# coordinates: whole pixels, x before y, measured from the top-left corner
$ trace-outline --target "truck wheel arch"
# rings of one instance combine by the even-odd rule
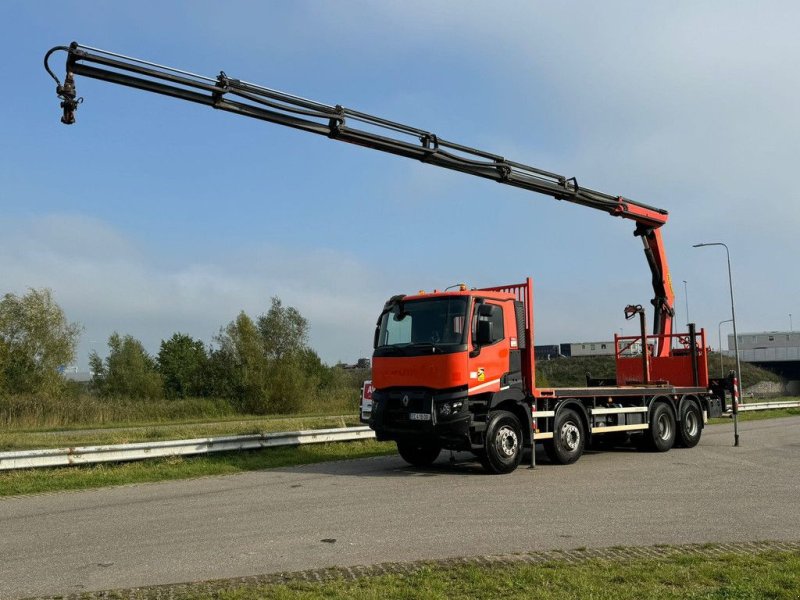
[[[493,394],[489,406],[489,413],[499,410],[509,411],[517,417],[523,430],[523,447],[531,447],[531,441],[532,419],[530,405],[526,402],[525,393],[518,389],[510,388]]]
[[[574,410],[581,418],[585,430],[586,438],[586,447],[588,447],[592,439],[592,430],[589,415],[584,404],[577,399],[573,398],[567,398],[556,405],[555,409],[555,416],[556,418],[561,411],[568,409]],[[555,423],[555,417],[553,422]]]
[[[659,403],[663,403],[667,405],[677,423],[679,416],[676,404],[669,396],[665,396],[654,396],[648,403],[648,411],[647,415],[648,423],[655,406]]]

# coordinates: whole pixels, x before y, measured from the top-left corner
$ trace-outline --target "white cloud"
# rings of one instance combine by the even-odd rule
[[[150,352],[157,352],[160,340],[179,330],[208,341],[242,309],[254,316],[268,310],[271,296],[279,296],[285,304],[295,306],[310,321],[312,344],[326,361],[352,361],[370,353],[373,322],[387,294],[385,281],[353,257],[328,250],[268,246],[235,248],[217,259],[168,267],[157,257],[151,256],[135,242],[99,220],[78,215],[59,215],[3,222],[0,226],[0,269],[4,274],[4,292],[24,293],[27,288],[50,287],[70,320],[78,321],[86,327],[79,351],[79,363],[85,367],[87,353],[93,348],[103,355],[108,336],[115,330],[141,339]]]

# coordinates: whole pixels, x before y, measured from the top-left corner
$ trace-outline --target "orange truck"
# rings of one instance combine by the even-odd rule
[[[523,451],[541,442],[552,461],[564,464],[576,461],[589,443],[632,437],[644,447],[664,452],[676,444],[688,447],[698,444],[706,419],[725,410],[726,394],[736,391],[735,374],[723,380],[708,379],[706,335],[689,323],[687,333],[673,334],[674,296],[662,235],[668,212],[636,201],[582,187],[575,177],[567,177],[443,139],[434,133],[336,105],[329,105],[220,74],[211,78],[73,42],[47,51],[44,62],[61,102],[63,124],[72,124],[82,100],[77,94],[75,78],[81,76],[163,95],[438,166],[602,211],[633,222],[652,276],[653,334],[647,335],[644,310],[639,304],[625,307],[626,318],[640,317],[640,335],[616,338],[616,378],[609,380],[588,378],[584,388],[538,388],[535,379],[533,288],[531,278],[518,284],[476,289],[466,287],[392,297],[384,306],[375,329],[372,381],[364,386],[362,414],[381,440],[395,440],[401,456],[413,465],[430,465],[443,449],[471,451],[491,473],[509,473],[521,463]],[[66,73],[62,83],[49,64],[56,52],[66,53]]]
[[[733,382],[709,380],[704,333],[690,326],[687,334],[615,336],[617,375],[613,380],[587,378],[586,387],[563,388],[537,387],[535,378],[533,290],[530,277],[524,283],[480,289],[459,289],[393,297],[385,305],[376,326],[369,411],[361,412],[380,440],[395,440],[402,458],[413,465],[424,466],[434,461],[443,449],[472,452],[490,473],[509,473],[522,462],[523,450],[541,441],[550,460],[565,465],[577,460],[590,442],[615,444],[631,436],[641,447],[664,452],[675,446],[692,447],[698,443],[707,417],[720,415],[724,407],[725,391]],[[670,351],[659,357],[656,346],[669,341]],[[643,317],[642,307],[628,307],[627,315]]]

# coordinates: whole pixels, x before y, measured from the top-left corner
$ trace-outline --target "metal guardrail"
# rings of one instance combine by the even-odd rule
[[[782,401],[780,402],[760,402],[743,404],[739,402],[738,411],[741,412],[789,408],[800,408],[800,401]]]
[[[0,452],[0,471],[18,469],[75,465],[108,462],[130,461],[161,457],[203,454],[217,452],[258,449],[262,448],[308,444],[373,439],[375,433],[367,426],[353,427],[231,436],[112,445],[51,449],[42,449]]]

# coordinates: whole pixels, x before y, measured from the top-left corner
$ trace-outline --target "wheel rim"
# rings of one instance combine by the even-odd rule
[[[659,416],[657,421],[658,433],[659,439],[666,440],[670,438],[672,434],[672,424],[667,414],[663,413]]]
[[[508,426],[504,426],[498,430],[496,438],[496,446],[500,454],[505,457],[511,457],[516,454],[518,447],[518,437],[514,429]]]
[[[684,425],[685,431],[688,436],[692,437],[696,436],[699,430],[699,420],[695,411],[690,409],[686,413],[684,421]]]
[[[569,421],[562,425],[560,432],[560,438],[562,442],[562,445],[570,451],[574,451],[579,447],[581,436],[580,430],[573,422]]]

